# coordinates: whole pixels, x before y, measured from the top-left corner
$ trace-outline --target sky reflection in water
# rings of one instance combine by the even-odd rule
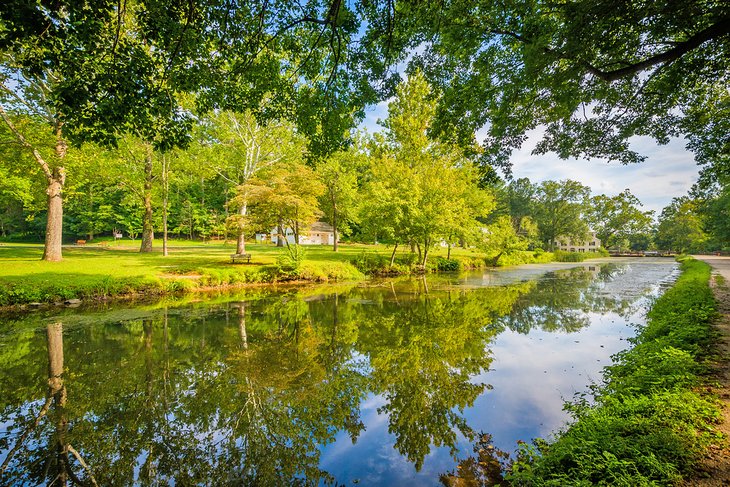
[[[94,479],[101,485],[123,485],[147,483],[276,485],[304,478],[315,484],[366,485],[441,485],[440,475],[454,471],[457,461],[469,456],[479,432],[490,434],[497,449],[513,451],[517,441],[548,436],[568,420],[561,404],[599,379],[601,370],[634,333],[631,323],[643,323],[646,301],[676,276],[676,264],[666,260],[643,260],[527,267],[417,280],[398,280],[271,292],[261,289],[234,296],[219,296],[192,303],[163,303],[150,306],[31,315],[0,325],[0,413],[0,460],[3,464],[2,484],[32,484]]]

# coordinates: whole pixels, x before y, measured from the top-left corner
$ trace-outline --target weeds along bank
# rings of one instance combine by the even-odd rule
[[[419,265],[417,255],[406,252],[397,255],[392,265],[390,251],[384,246],[376,248],[363,247],[351,248],[336,254],[327,249],[275,249],[263,247],[254,249],[252,264],[230,264],[230,250],[222,247],[211,250],[182,250],[168,257],[139,254],[130,250],[88,249],[69,249],[62,263],[42,263],[33,255],[31,247],[16,247],[4,246],[0,255],[0,270],[5,266],[6,274],[0,273],[0,306],[61,302],[72,299],[102,299],[141,294],[149,296],[162,295],[214,288],[224,288],[291,281],[322,282],[360,280],[373,276],[420,274],[427,272],[454,272],[488,268],[494,263],[494,257],[461,249],[461,254],[452,254],[451,258],[436,255],[428,261],[426,269]],[[529,263],[545,263],[557,260],[574,262],[603,255],[520,251],[499,256],[498,265],[507,266]]]
[[[551,443],[536,441],[534,445],[523,445],[508,477],[511,485],[539,486],[623,485],[628,486],[673,485],[689,474],[710,445],[719,439],[711,426],[721,418],[719,408],[713,399],[700,394],[707,363],[715,338],[711,321],[715,315],[715,302],[709,286],[710,267],[704,263],[690,259],[682,262],[682,273],[676,284],[656,301],[648,315],[647,325],[633,341],[633,348],[619,353],[613,358],[615,364],[606,368],[603,383],[595,387],[593,406],[584,397],[568,406],[576,421]]]

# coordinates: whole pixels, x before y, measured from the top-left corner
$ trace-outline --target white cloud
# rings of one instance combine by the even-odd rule
[[[661,146],[648,137],[638,137],[631,140],[631,148],[648,158],[641,164],[625,165],[615,162],[608,163],[604,160],[580,160],[576,159],[562,160],[552,153],[532,156],[531,152],[542,135],[539,129],[528,133],[529,137],[523,147],[512,155],[513,173],[515,178],[526,177],[535,182],[550,180],[574,179],[590,187],[594,194],[614,195],[628,188],[644,204],[644,208],[659,213],[664,206],[668,205],[672,198],[686,194],[698,177],[698,168],[691,153],[684,148],[685,142],[680,139],[674,139],[667,145]]]

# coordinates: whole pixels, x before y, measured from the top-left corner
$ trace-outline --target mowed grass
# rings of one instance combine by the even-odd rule
[[[139,241],[122,240],[117,242],[91,242],[83,246],[70,245],[63,248],[63,260],[59,262],[41,261],[43,245],[25,244],[0,244],[0,306],[33,302],[50,302],[73,298],[97,298],[137,292],[160,294],[203,287],[217,287],[250,283],[271,282],[285,278],[276,263],[287,249],[268,244],[247,244],[247,252],[253,256],[249,264],[231,263],[230,255],[235,252],[235,244],[213,241],[208,243],[173,239],[169,243],[169,256],[162,256],[161,242],[157,239],[153,253],[138,252]],[[383,245],[341,244],[338,252],[334,252],[330,246],[306,246],[302,270],[298,278],[315,281],[360,279],[366,277],[351,263],[363,254],[388,259],[393,248]],[[452,249],[452,256],[479,256],[473,249]],[[446,249],[438,248],[431,253],[432,259],[446,256]],[[408,255],[409,248],[401,248],[397,255]]]

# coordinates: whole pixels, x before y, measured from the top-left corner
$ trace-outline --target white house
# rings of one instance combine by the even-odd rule
[[[596,236],[595,232],[590,232],[587,240],[583,241],[573,241],[571,238],[562,236],[556,238],[556,249],[569,252],[590,252],[597,251],[601,246],[601,241]]]
[[[325,222],[317,221],[312,224],[307,231],[300,232],[300,245],[334,245],[334,228]],[[257,242],[269,242],[276,243],[278,235],[277,229],[273,229],[269,234],[256,234],[256,238]],[[291,244],[295,243],[294,230],[288,227],[284,229],[287,241]]]

